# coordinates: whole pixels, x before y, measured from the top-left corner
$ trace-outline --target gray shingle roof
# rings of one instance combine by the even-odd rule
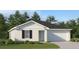
[[[52,29],[65,29],[67,28],[60,25],[55,23],[56,24],[52,24],[48,22],[42,21],[35,21],[39,23]]]

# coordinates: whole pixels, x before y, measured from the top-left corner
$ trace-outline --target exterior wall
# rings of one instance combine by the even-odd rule
[[[49,30],[48,29],[47,34],[48,41],[58,42],[65,41],[70,41],[70,31],[68,30]]]
[[[9,38],[13,40],[14,41],[18,38],[19,40],[22,36],[20,35],[22,34],[20,30],[14,30],[10,32],[9,33]]]
[[[47,30],[45,30],[45,36],[44,34],[45,40],[43,41],[47,42],[48,41],[47,34]]]
[[[25,40],[34,41],[39,41],[39,31],[41,30],[45,30],[47,28],[40,25],[41,24],[32,23],[28,23],[28,26],[27,24],[23,26],[20,27],[20,28],[13,30],[10,32],[9,31],[10,35],[9,33],[10,37],[10,39],[14,40],[15,41],[27,41]],[[28,38],[23,39],[22,36],[22,30],[32,30],[32,39]]]

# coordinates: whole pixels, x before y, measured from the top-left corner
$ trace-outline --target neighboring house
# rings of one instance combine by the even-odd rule
[[[36,21],[31,20],[25,23],[12,28],[12,29],[9,30],[9,38],[13,40],[14,41],[28,41],[26,40],[31,41],[36,41],[45,42],[49,41],[53,42],[66,41],[70,41],[70,33],[71,29],[66,29],[61,27],[63,26],[59,26],[58,24],[52,23],[52,24],[47,22],[41,21],[36,22]]]

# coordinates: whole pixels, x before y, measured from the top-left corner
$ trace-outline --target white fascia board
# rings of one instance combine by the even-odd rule
[[[73,30],[71,29],[47,29],[50,30]]]

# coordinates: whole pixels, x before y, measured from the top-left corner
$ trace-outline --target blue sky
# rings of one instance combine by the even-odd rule
[[[45,20],[47,16],[55,16],[56,20],[61,21],[65,21],[78,18],[79,16],[79,10],[20,10],[19,9],[20,13],[24,13],[25,11],[28,12],[29,15],[32,16],[34,11],[35,11],[39,14],[43,21],[44,20]],[[0,10],[0,13],[4,14],[5,17],[7,17],[11,14],[14,14],[16,10]]]

